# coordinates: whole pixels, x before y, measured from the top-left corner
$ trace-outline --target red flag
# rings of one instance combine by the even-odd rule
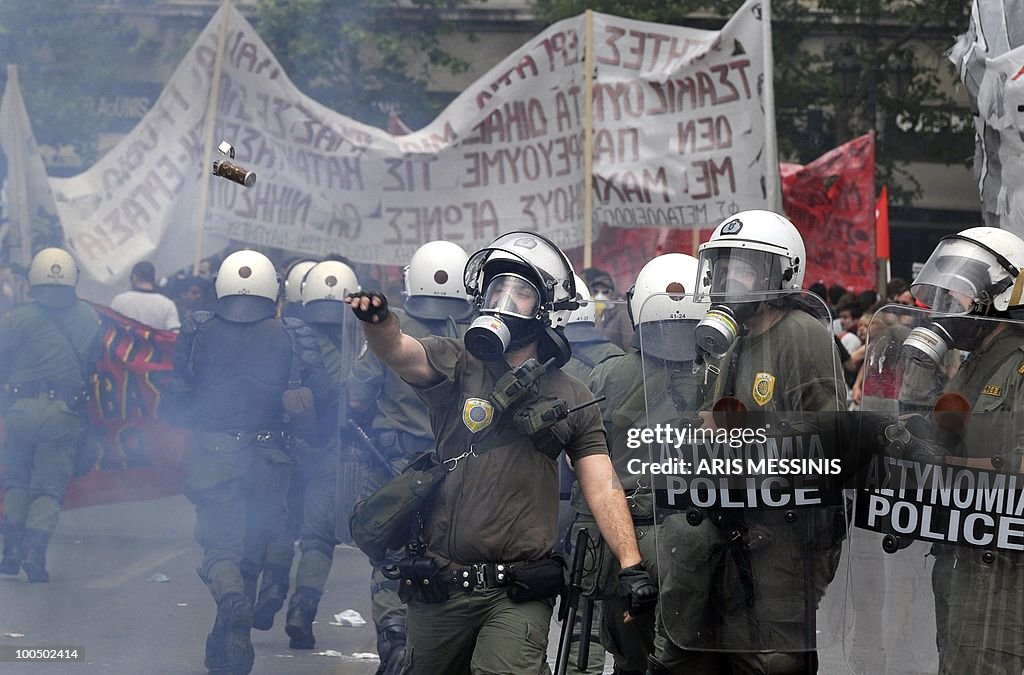
[[[887,186],[882,186],[875,208],[876,236],[876,257],[880,259],[890,259],[889,225],[888,206]]]
[[[785,212],[803,235],[808,258],[805,276],[808,283],[822,279],[827,285],[839,284],[851,290],[875,289],[876,235],[874,205],[875,144],[873,135],[866,134],[832,150],[804,167],[784,166],[782,182]]]

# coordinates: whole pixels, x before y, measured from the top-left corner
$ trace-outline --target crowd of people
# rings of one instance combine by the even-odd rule
[[[694,256],[671,252],[649,260],[623,295],[609,273],[590,267],[577,276],[564,252],[537,232],[511,232],[471,255],[448,241],[427,242],[409,261],[401,294],[387,292],[339,255],[275,263],[259,251],[239,250],[160,283],[152,263],[138,262],[112,309],[153,328],[176,331],[173,384],[161,395],[161,417],[191,431],[184,495],[196,506],[200,573],[215,603],[212,628],[201,651],[210,673],[249,673],[255,660],[251,630],[271,630],[281,610],[291,649],[315,647],[314,621],[338,544],[354,540],[367,554],[381,674],[543,673],[556,596],[567,597],[565,556],[586,560],[584,578],[572,580],[594,611],[591,657],[578,671],[601,672],[607,651],[617,673],[815,673],[819,649],[842,630],[845,583],[838,574],[852,524],[843,486],[831,485],[838,498],[778,509],[776,492],[736,509],[703,494],[681,506],[666,503],[667,485],[638,465],[709,457],[709,448],[750,448],[735,432],[758,428],[767,443],[851,456],[848,409],[887,413],[930,410],[938,397],[955,391],[986,426],[1017,407],[1024,334],[1010,319],[1019,319],[1024,243],[1005,231],[977,227],[943,241],[913,285],[893,279],[884,297],[816,284],[805,290],[806,249],[794,224],[774,212],[746,211],[724,220]],[[0,573],[47,582],[46,550],[57,523],[101,345],[97,313],[77,296],[78,265],[69,253],[51,248],[37,253],[19,291],[18,270],[5,269],[0,345],[5,405],[3,558]],[[935,605],[940,673],[1024,672],[1024,621],[964,602],[972,588],[999,587],[1017,595],[1018,556],[1000,550],[982,566],[956,564],[982,554],[951,543],[936,545]],[[943,431],[903,446],[928,449],[928,460],[1021,471],[1021,452],[970,430]],[[636,442],[637,437],[666,426],[726,438],[712,443]],[[999,439],[1018,439],[1013,420]]]

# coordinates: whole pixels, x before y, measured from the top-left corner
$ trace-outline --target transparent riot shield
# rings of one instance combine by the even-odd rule
[[[646,468],[654,486],[662,631],[676,649],[725,653],[719,658],[743,660],[739,653],[786,652],[795,660],[810,659],[809,652],[835,646],[841,654],[847,586],[848,506],[842,483],[838,426],[847,395],[826,305],[813,294],[799,293],[716,297],[714,306],[690,304],[699,323],[689,322],[689,335],[680,335],[675,325],[687,300],[675,294],[654,295],[643,305],[638,322],[648,409],[648,426],[636,433],[651,449],[651,463]],[[699,394],[685,405],[664,405],[664,401],[683,401],[675,395],[681,381],[693,382]]]
[[[337,344],[338,362],[333,368],[328,364],[329,369],[337,380],[339,389],[337,424],[337,475],[335,505],[335,535],[341,542],[350,543],[349,520],[356,501],[365,496],[361,493],[365,470],[365,462],[360,459],[365,451],[361,446],[370,443],[363,431],[349,421],[348,384],[356,357],[363,347],[365,341],[359,321],[346,306],[339,330],[340,339]]]
[[[855,601],[855,627],[848,648],[851,664],[858,673],[1024,673],[1024,501],[1021,456],[1024,440],[1024,323],[930,313],[926,310],[890,305],[876,312],[869,325],[857,438],[862,469],[857,481],[852,588]]]

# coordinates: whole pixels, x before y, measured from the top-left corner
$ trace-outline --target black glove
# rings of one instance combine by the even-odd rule
[[[630,615],[636,617],[653,611],[657,603],[659,592],[648,572],[639,563],[623,569],[618,573],[620,594],[628,598],[628,611]]]
[[[369,301],[369,308],[365,310],[354,307],[352,308],[354,313],[359,320],[368,323],[382,323],[387,319],[390,314],[388,307],[388,302],[386,296],[380,291],[370,290],[372,291],[362,291],[355,293],[349,295],[346,299],[358,299],[367,298]],[[374,299],[379,300],[379,306],[374,305]]]

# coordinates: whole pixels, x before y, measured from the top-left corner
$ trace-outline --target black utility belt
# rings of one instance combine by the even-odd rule
[[[560,556],[552,556],[531,562],[497,563],[480,563],[469,565],[450,565],[442,567],[437,559],[427,556],[402,559],[398,564],[400,583],[399,595],[405,603],[412,599],[428,603],[444,602],[455,592],[470,592],[476,589],[489,589],[504,588],[509,598],[516,603],[551,599],[563,592],[565,587],[564,562]]]
[[[9,390],[14,399],[34,398],[45,396],[52,400],[60,400],[70,404],[75,404],[91,399],[90,392],[87,388],[62,383],[44,382],[32,382],[10,385]]]
[[[467,566],[452,566],[445,570],[446,581],[453,589],[469,591],[475,588],[495,588],[507,586],[510,582],[510,574],[522,563],[480,563]]]

